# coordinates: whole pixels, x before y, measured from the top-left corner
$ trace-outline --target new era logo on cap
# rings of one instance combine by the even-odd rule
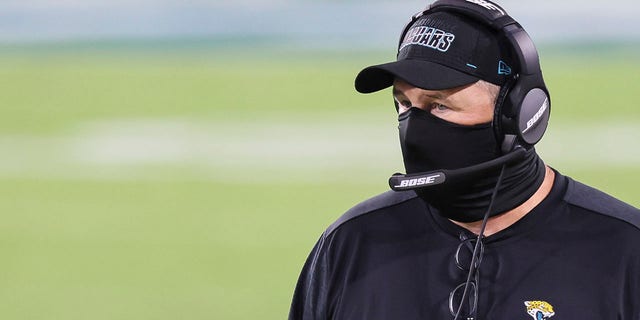
[[[512,71],[511,72],[511,68],[503,61],[501,60],[499,61],[498,70],[498,74],[501,75],[510,75]]]

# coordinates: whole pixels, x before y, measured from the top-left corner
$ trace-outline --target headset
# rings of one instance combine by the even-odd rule
[[[500,33],[510,46],[515,60],[515,68],[517,72],[501,88],[495,107],[493,122],[494,133],[502,144],[502,150],[503,154],[514,151],[517,146],[529,149],[541,139],[547,128],[550,115],[550,96],[543,79],[538,53],[533,42],[522,26],[511,17],[498,5],[487,0],[438,0],[429,5],[425,10],[414,15],[404,28],[399,41],[398,49],[406,34],[415,21],[425,14],[442,11],[455,13],[479,22]]]

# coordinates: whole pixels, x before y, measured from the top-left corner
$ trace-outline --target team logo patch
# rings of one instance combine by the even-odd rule
[[[524,304],[525,304],[527,313],[535,320],[544,320],[549,319],[555,315],[552,305],[545,301],[525,301]]]
[[[401,45],[400,50],[409,45],[418,45],[434,49],[443,52],[448,51],[455,38],[454,34],[436,28],[425,26],[418,26],[410,29],[405,36]]]

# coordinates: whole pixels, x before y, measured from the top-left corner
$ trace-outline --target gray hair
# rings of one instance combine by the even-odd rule
[[[479,80],[476,84],[482,87],[489,93],[494,103],[494,105],[497,101],[498,97],[501,87],[483,80]]]

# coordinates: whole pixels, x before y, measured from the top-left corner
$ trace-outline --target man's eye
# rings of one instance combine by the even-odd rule
[[[431,106],[431,109],[437,111],[445,111],[450,109],[446,106],[442,104],[437,103],[433,103]]]
[[[398,111],[401,113],[411,108],[411,102],[407,100],[400,100],[396,98],[394,98],[397,104],[399,109]]]

